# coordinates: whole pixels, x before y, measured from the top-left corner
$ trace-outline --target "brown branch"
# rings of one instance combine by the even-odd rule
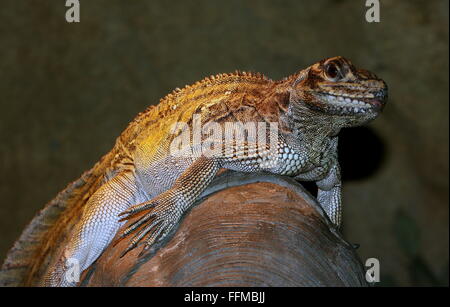
[[[202,201],[187,214],[179,227],[173,235],[143,257],[137,258],[141,248],[136,249],[121,259],[119,257],[129,240],[120,241],[115,247],[109,246],[94,265],[83,276],[82,285],[93,286],[365,286],[364,271],[362,265],[353,249],[332,226],[315,200],[298,184],[294,180],[270,175],[247,175],[232,173],[225,173],[217,179],[206,194],[214,193]]]

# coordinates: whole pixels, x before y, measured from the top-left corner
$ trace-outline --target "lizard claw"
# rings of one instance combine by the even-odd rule
[[[158,200],[154,200],[137,205],[123,212],[121,215],[127,214],[129,215],[120,220],[127,220],[137,213],[149,208],[152,210],[135,221],[130,225],[120,234],[120,238],[124,238],[142,226],[142,227],[131,240],[127,248],[121,254],[120,259],[130,251],[137,247],[142,239],[146,236],[148,236],[145,241],[145,246],[139,255],[140,256],[156,242],[163,239],[177,223],[180,217],[175,203],[169,195],[159,195]]]
[[[158,200],[156,199],[152,199],[152,200],[133,206],[117,215],[120,216],[118,217],[126,215],[127,216],[123,218],[119,221],[127,220],[128,219],[135,214],[140,212],[154,207],[158,204]]]
[[[148,237],[145,242],[145,246],[144,247],[138,256],[139,257],[141,257],[153,244],[167,235],[171,228],[167,227],[169,226],[167,222],[163,222],[158,225]]]

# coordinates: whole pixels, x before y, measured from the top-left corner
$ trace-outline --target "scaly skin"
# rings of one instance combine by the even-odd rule
[[[177,227],[182,217],[221,169],[245,172],[266,172],[294,177],[299,180],[316,181],[318,189],[317,199],[337,228],[341,222],[341,189],[340,170],[337,158],[338,133],[341,128],[362,125],[374,119],[381,111],[387,99],[387,87],[385,82],[366,70],[356,69],[346,58],[336,57],[321,61],[287,78],[276,82],[256,74],[239,73],[214,76],[182,89],[178,89],[161,100],[160,104],[138,115],[117,140],[115,147],[108,155],[101,185],[86,200],[81,217],[59,255],[48,271],[43,284],[53,286],[73,286],[77,283],[65,280],[67,259],[75,259],[79,262],[81,270],[88,268],[106,247],[126,220],[145,210],[143,215],[120,234],[124,238],[133,233],[124,255],[143,241],[143,252]],[[229,140],[222,135],[215,135],[209,139],[222,146],[214,155],[201,154],[202,146],[197,144],[182,147],[184,155],[174,155],[172,145],[183,138],[186,126],[192,131],[197,124],[196,115],[203,127],[209,123],[214,123],[228,132],[227,122],[256,123],[276,123],[278,129],[268,129],[265,134],[276,143],[263,143],[245,134],[243,143]],[[187,123],[175,128],[174,123]]]

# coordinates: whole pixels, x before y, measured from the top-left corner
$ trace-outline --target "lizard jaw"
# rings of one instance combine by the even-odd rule
[[[385,104],[385,93],[376,93],[374,94],[369,94],[365,96],[353,96],[326,94],[322,94],[320,98],[321,103],[326,112],[343,115],[360,115],[377,114],[381,112]]]
[[[357,114],[359,113],[364,114],[373,111],[374,104],[366,101],[369,99],[359,98],[354,98],[339,96],[330,95],[326,95],[325,97],[327,109],[331,111],[338,111],[349,114]]]

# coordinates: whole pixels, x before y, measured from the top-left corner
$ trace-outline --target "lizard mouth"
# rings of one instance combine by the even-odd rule
[[[385,104],[385,94],[381,92],[379,93],[371,94],[364,96],[349,96],[341,95],[323,94],[322,99],[325,109],[333,113],[346,114],[357,114],[378,113],[382,110]]]

